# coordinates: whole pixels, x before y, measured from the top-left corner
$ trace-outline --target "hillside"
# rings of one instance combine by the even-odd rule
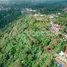
[[[67,44],[67,40],[65,41],[64,42],[63,37],[61,37],[60,31],[59,34],[57,34],[53,33],[50,29],[51,25],[49,15],[43,15],[43,16],[39,14],[40,15],[36,16],[33,14],[26,14],[22,16],[21,16],[17,19],[8,24],[6,27],[0,30],[0,67],[57,67],[57,66],[54,59],[54,55],[52,54],[53,51],[56,55],[57,54],[64,49],[64,48]],[[59,24],[61,23],[57,21],[62,21],[62,20],[61,17],[62,19],[61,15],[59,19],[61,19],[61,20],[57,20],[57,18],[55,19],[55,23]],[[65,33],[62,31],[61,30],[62,34],[67,34]],[[50,52],[51,50],[52,52]]]

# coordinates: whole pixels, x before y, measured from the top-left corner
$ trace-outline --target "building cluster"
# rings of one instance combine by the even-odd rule
[[[61,51],[59,54],[61,56],[65,56],[63,57],[67,58],[67,52],[65,52]]]
[[[11,9],[9,8],[0,7],[0,11],[7,11]]]
[[[32,13],[38,12],[37,11],[30,8],[25,8],[21,9],[21,11],[22,15],[24,13],[29,13],[27,14]]]
[[[50,28],[53,33],[58,34],[60,30],[64,30],[64,26],[60,26],[60,25],[54,23],[54,17],[59,17],[57,15],[51,14],[50,16],[50,20],[51,28]],[[57,14],[60,15],[60,13]]]

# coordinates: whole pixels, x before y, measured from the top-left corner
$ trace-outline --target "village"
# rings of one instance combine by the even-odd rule
[[[62,31],[60,30],[64,30],[64,27],[59,25],[59,24],[54,23],[54,18],[56,17],[60,17],[58,16],[62,13],[58,13],[57,15],[53,14],[48,15],[48,16],[46,14],[42,15],[44,14],[38,14],[34,13],[36,14],[31,15],[33,14],[30,15],[33,17],[37,20],[42,22],[45,21],[44,19],[46,19],[46,22],[47,21],[50,23],[51,27],[50,25],[49,29],[52,33],[56,35],[60,34],[62,34],[62,39],[65,43],[67,39],[67,35],[66,35],[60,32]],[[58,67],[67,67],[67,45],[65,46],[63,50],[59,53],[58,54],[53,50],[51,50],[51,45],[46,46],[44,48],[44,52],[50,52],[54,57],[56,63]],[[27,35],[31,41],[35,42],[33,38],[28,34]],[[47,20],[46,17],[50,17],[49,18],[49,21]],[[43,28],[43,26],[40,26],[40,28]],[[32,9],[32,11],[33,11],[33,10]],[[27,31],[26,30],[26,32],[27,32]],[[43,30],[43,32],[44,32],[44,31]]]
[[[0,67],[67,67],[67,1],[56,0],[52,1],[44,0],[31,0],[33,1],[25,0],[6,0],[1,0],[0,3]],[[8,1],[10,2],[6,3]],[[6,1],[4,2],[2,1]]]
[[[44,51],[49,52],[54,55],[53,56],[55,57],[56,64],[58,65],[58,67],[67,67],[67,44],[62,51],[58,54],[52,50],[47,50],[50,49],[51,46],[49,45],[47,47],[44,47]],[[58,13],[57,15],[51,14],[51,15],[48,15],[49,18],[50,20],[50,24],[51,24],[50,30],[53,34],[58,35],[60,33],[61,33],[60,30],[64,30],[64,27],[54,23],[54,17],[58,17],[58,15],[60,15],[61,13]],[[45,19],[43,17],[45,17],[46,15],[43,15],[43,14],[34,14],[34,16],[36,19],[41,21]],[[63,40],[66,41],[67,38],[67,35],[62,34],[63,36],[62,38]],[[40,18],[38,18],[38,15]],[[36,17],[37,17],[37,18]],[[41,17],[42,17],[42,18]]]

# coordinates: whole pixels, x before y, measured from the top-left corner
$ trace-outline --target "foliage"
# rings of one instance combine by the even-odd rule
[[[43,56],[41,60],[37,66],[40,67],[45,67],[43,66],[48,67],[46,66],[51,67],[56,67],[56,66],[53,55],[48,52],[46,52],[44,51],[44,47],[48,47],[46,46],[51,45],[51,47],[49,47],[55,51],[55,52],[59,53],[64,47],[65,43],[59,38],[58,39],[58,34],[57,36],[51,33],[50,30],[44,29],[48,27],[49,27],[50,24],[48,22],[44,22],[44,23],[40,21],[37,22],[33,17],[32,20],[30,15],[24,15],[22,16],[21,16],[10,24],[9,23],[8,27],[4,28],[1,32],[0,37],[1,35],[0,40],[0,67],[15,67],[15,65],[19,67],[35,67],[35,63],[36,64],[38,60],[42,55],[43,53]],[[58,40],[55,42],[58,42],[54,44],[53,39],[54,39]],[[32,42],[31,39],[34,39],[35,41],[36,42]],[[39,29],[40,26],[44,26],[43,28]],[[46,33],[43,33],[44,32]]]

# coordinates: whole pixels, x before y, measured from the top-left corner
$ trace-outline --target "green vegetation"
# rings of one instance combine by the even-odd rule
[[[6,27],[0,31],[0,67],[48,67],[46,66],[51,67],[57,67],[57,65],[55,63],[53,55],[49,52],[45,52],[44,47],[49,46],[47,45],[51,45],[50,49],[54,50],[57,54],[58,53],[63,49],[65,44],[66,44],[62,39],[58,37],[59,36],[52,33],[51,32],[51,31],[46,28],[49,28],[50,27],[50,23],[47,21],[39,21],[34,18],[34,16],[32,19],[30,15],[24,15],[20,17],[19,18],[8,25],[8,27]],[[40,62],[39,60],[38,62],[39,58],[41,58]],[[47,17],[46,19],[48,19]]]
[[[60,26],[64,28],[63,33],[67,34],[67,13],[63,13],[56,18],[55,19],[55,23],[60,24],[58,25],[62,25]]]

